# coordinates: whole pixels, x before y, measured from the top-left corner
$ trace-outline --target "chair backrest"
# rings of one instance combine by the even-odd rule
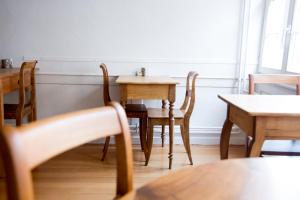
[[[110,95],[109,92],[109,78],[107,68],[105,64],[103,62],[100,66],[101,70],[102,68],[103,76],[103,97],[104,105],[108,105],[111,101]]]
[[[188,73],[186,84],[186,89],[185,98],[183,103],[180,109],[185,111],[186,116],[191,116],[191,115],[193,111],[195,100],[195,85],[196,79],[198,75],[198,73],[194,71],[192,71]]]
[[[296,87],[296,95],[300,95],[300,76],[298,75],[291,75],[273,74],[249,74],[249,94],[254,94],[255,90],[255,84],[286,84],[295,85]]]
[[[31,170],[42,163],[59,154],[93,140],[111,135],[115,135],[117,151],[117,196],[121,196],[132,190],[132,158],[131,139],[126,115],[123,108],[117,103],[112,103],[111,106],[80,111],[66,114],[34,122],[30,124],[21,127],[15,128],[7,126],[2,130],[0,141],[0,146],[4,161],[4,165],[7,176],[7,183],[8,199],[13,200],[31,200],[34,198]]]
[[[31,106],[33,111],[35,111],[36,110],[32,108],[35,104],[36,99],[35,80],[35,67],[37,63],[37,61],[29,61],[27,62],[23,62],[23,63],[20,70],[19,83],[19,99],[18,110],[20,113],[24,109],[25,105],[29,105]],[[36,117],[36,113],[32,114]],[[25,94],[28,93],[28,95]],[[28,97],[28,99],[25,98]]]

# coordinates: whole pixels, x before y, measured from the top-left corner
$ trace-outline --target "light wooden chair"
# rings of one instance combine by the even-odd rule
[[[126,104],[125,107],[125,111],[128,118],[138,118],[140,127],[139,126],[140,140],[141,146],[142,150],[143,150],[146,144],[146,139],[145,141],[146,136],[147,126],[147,118],[148,120],[147,110],[146,106],[143,104]],[[100,66],[101,70],[102,68],[103,76],[103,95],[104,105],[108,105],[111,101],[109,90],[109,78],[108,71],[106,66],[103,62]],[[108,150],[110,139],[110,137],[106,137],[105,143],[104,145],[103,152],[101,160],[103,161],[104,160]]]
[[[18,126],[22,125],[22,119],[26,116],[28,116],[28,121],[31,122],[36,120],[36,102],[35,81],[35,74],[34,74],[37,61],[32,61],[30,62],[24,62],[21,67],[20,71],[19,84],[19,103],[17,104],[4,104],[4,118],[7,119],[16,119],[16,125]]]
[[[181,135],[183,140],[184,146],[187,152],[191,166],[193,164],[190,146],[189,131],[189,123],[191,115],[193,111],[195,100],[195,84],[198,73],[193,71],[188,74],[187,78],[186,87],[186,92],[184,101],[180,109],[174,109],[175,125],[180,125]],[[169,124],[169,109],[165,108],[165,102],[163,101],[162,108],[148,108],[148,130],[147,134],[148,134],[147,140],[148,146],[148,152],[146,160],[146,166],[148,163],[150,158],[153,141],[153,129],[155,125],[162,125],[162,142],[164,142],[164,127]]]
[[[4,161],[4,165],[7,176],[7,185],[8,199],[13,200],[30,200],[34,199],[33,185],[32,180],[31,170],[46,161],[66,151],[99,138],[109,136],[115,135],[117,152],[116,154],[117,160],[117,197],[122,196],[133,189],[132,176],[133,170],[131,140],[127,119],[123,108],[117,103],[112,103],[111,106],[80,111],[66,114],[42,120],[23,126],[16,128],[5,126],[0,135],[0,146]]]
[[[255,85],[258,84],[285,84],[292,85],[296,86],[296,95],[300,95],[300,77],[299,75],[295,75],[271,74],[249,74],[249,94],[254,96],[255,92]],[[267,151],[262,151],[261,154],[268,155],[300,155],[300,152],[295,152]],[[247,156],[249,155],[252,144],[252,139],[249,137],[247,137],[246,142],[246,152]]]

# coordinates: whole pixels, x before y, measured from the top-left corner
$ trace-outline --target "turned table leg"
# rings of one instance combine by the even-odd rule
[[[173,168],[172,167],[173,153],[173,146],[174,130],[174,121],[175,123],[174,114],[174,102],[172,101],[170,101],[169,110],[169,169]]]

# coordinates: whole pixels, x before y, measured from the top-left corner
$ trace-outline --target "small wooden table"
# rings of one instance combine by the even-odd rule
[[[3,127],[4,123],[4,101],[3,99],[5,94],[12,92],[18,89],[19,86],[18,85],[20,69],[14,68],[12,69],[0,69],[0,131]],[[5,176],[3,167],[2,162],[1,153],[0,156],[0,177],[4,177]]]
[[[18,84],[20,69],[15,68],[13,69],[0,69],[0,85],[1,83],[0,90],[0,128],[1,130],[4,124],[4,111],[3,104],[4,106],[3,100],[3,96],[8,93],[12,92],[18,89]]]
[[[232,200],[249,199],[253,200],[268,199],[276,200],[283,199],[296,200],[300,199],[299,181],[300,175],[299,169],[300,165],[300,158],[276,158],[262,158],[240,159],[235,159],[223,161],[192,167],[186,169],[171,173],[156,180],[124,196],[121,200],[130,200],[165,199],[188,200],[193,199],[197,200],[216,199],[228,199]]]
[[[173,145],[174,123],[174,105],[176,93],[176,87],[177,81],[169,77],[158,76],[156,77],[126,76],[119,76],[116,81],[120,86],[120,97],[121,103],[124,107],[127,100],[148,99],[154,99],[169,100],[169,138],[170,142],[169,147],[169,169],[171,169],[173,156]],[[147,146],[146,147],[144,151],[149,154]]]
[[[235,124],[245,132],[249,136],[253,137],[252,149],[250,145],[250,157],[256,157],[260,156],[262,146],[265,140],[280,140],[284,139],[289,140],[296,139],[294,140],[300,139],[300,96],[288,95],[219,95],[219,98],[227,103],[227,117],[224,123],[220,141],[220,153],[221,159],[228,159],[228,152],[230,135],[233,124]]]

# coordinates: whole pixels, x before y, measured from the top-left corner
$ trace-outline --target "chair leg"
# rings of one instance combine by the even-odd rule
[[[188,155],[189,160],[191,165],[193,165],[192,157],[191,152],[190,146],[189,131],[189,121],[187,120],[185,120],[183,125],[180,126],[181,132],[182,137],[185,148]]]
[[[22,117],[18,116],[16,118],[16,126],[21,126],[22,124]]]
[[[143,120],[142,118],[139,118],[139,133],[140,139],[141,149],[144,150],[144,146],[143,135],[143,131],[144,127]]]
[[[162,125],[161,139],[162,141],[162,147],[164,147],[165,137],[165,125]]]
[[[28,122],[32,122],[37,120],[35,119],[34,116],[33,109],[30,114],[28,116]]]
[[[102,156],[101,161],[104,161],[105,158],[107,153],[110,141],[110,137],[108,137],[110,136],[106,137],[105,142],[103,149],[103,153]]]
[[[250,148],[250,143],[251,141],[249,137],[247,136],[246,135],[246,139],[245,144],[246,142],[245,147],[245,156],[248,157],[249,156]]]
[[[147,152],[148,150],[145,164],[145,166],[147,166],[150,158],[152,148],[153,140],[153,126],[150,122],[148,126],[147,137]]]

